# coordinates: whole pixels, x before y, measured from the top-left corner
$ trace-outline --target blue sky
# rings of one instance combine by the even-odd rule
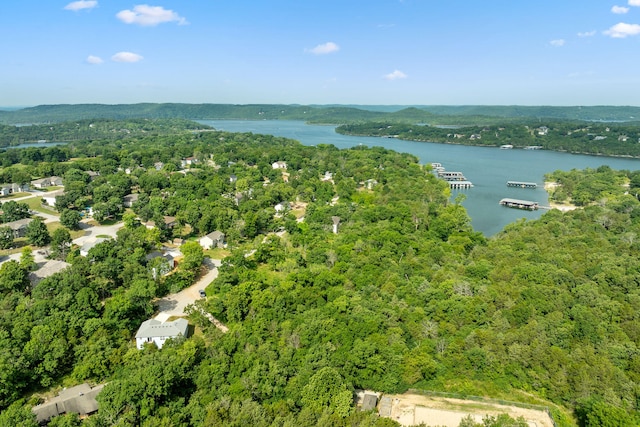
[[[163,0],[143,2],[114,0],[4,0],[0,6],[0,106],[14,106],[68,103],[136,103],[141,102],[426,105],[640,105],[640,0],[484,0]]]

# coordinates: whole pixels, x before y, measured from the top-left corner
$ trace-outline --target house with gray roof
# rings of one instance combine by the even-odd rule
[[[138,349],[143,349],[146,343],[155,343],[158,348],[161,349],[167,339],[174,339],[188,336],[189,325],[186,319],[181,318],[171,322],[164,322],[154,319],[148,320],[142,323],[135,337],[136,339],[136,345]]]
[[[0,225],[2,227],[6,227],[10,228],[13,232],[15,238],[25,237],[28,226],[33,220],[33,218],[24,218],[19,220],[8,222]]]
[[[37,270],[29,273],[29,279],[32,285],[34,286],[45,278],[52,276],[52,275],[65,269],[71,265],[66,262],[58,260],[49,260]]]
[[[208,250],[206,249],[211,249],[217,247],[223,248],[225,235],[220,231],[216,230],[200,238],[199,242],[203,249]]]
[[[32,411],[36,416],[38,423],[43,424],[47,423],[50,419],[56,416],[68,413],[76,413],[82,416],[86,416],[98,411],[98,404],[96,397],[100,392],[104,386],[104,384],[92,387],[85,383],[62,391],[55,397],[40,405],[35,406]]]

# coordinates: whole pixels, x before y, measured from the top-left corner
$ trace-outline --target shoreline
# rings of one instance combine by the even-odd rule
[[[549,200],[549,205],[551,209],[556,209],[562,212],[566,212],[571,211],[577,209],[577,206],[567,203],[560,203],[554,202]],[[560,185],[556,182],[544,181],[544,189],[550,196],[555,189]]]

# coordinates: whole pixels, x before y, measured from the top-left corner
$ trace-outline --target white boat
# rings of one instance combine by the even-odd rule
[[[502,145],[501,144],[500,149],[512,149],[513,147],[513,145],[507,144],[506,145]]]

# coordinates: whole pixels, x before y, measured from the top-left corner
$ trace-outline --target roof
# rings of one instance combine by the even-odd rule
[[[220,231],[217,230],[210,233],[203,237],[207,237],[211,239],[211,240],[215,240],[220,241],[218,240],[224,239],[224,233],[223,233]]]
[[[138,338],[165,337],[177,337],[181,335],[186,337],[188,332],[188,324],[187,320],[181,318],[174,321],[162,323],[159,320],[153,319],[148,320],[142,323],[135,337]]]
[[[104,384],[92,388],[86,383],[62,391],[55,397],[40,405],[34,407],[32,410],[36,415],[37,421],[41,423],[48,420],[53,417],[66,413],[77,413],[81,415],[86,415],[98,411],[98,404],[96,397],[100,392],[104,386]]]
[[[2,224],[0,224],[0,227],[8,227],[13,230],[15,231],[20,229],[29,225],[33,220],[32,218],[24,218],[22,219]]]
[[[361,410],[363,411],[367,411],[375,409],[377,404],[377,395],[373,394],[365,393],[362,401]]]
[[[67,268],[70,264],[63,261],[55,260],[48,260],[42,267],[35,271],[29,274],[29,278],[32,283],[36,284],[43,279],[48,277]]]
[[[139,194],[137,193],[132,193],[134,194],[129,194],[124,196],[123,199],[126,201],[130,201],[134,202],[138,200],[139,196]]]

